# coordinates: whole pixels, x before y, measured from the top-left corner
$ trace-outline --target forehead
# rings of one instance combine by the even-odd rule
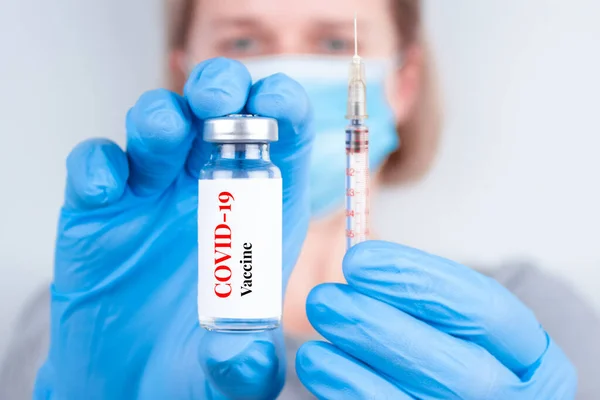
[[[198,20],[209,21],[232,18],[251,18],[280,25],[294,24],[299,22],[314,20],[337,22],[352,22],[356,11],[359,21],[381,23],[391,21],[390,14],[390,0],[261,0],[196,0],[198,7]]]

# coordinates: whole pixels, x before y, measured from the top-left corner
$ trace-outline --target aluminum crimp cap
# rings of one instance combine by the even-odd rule
[[[232,114],[227,116],[208,119],[204,121],[203,136],[204,141],[218,143],[258,143],[273,142],[278,140],[278,127],[276,119],[249,114]]]

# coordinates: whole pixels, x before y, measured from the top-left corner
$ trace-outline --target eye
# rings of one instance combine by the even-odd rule
[[[227,40],[222,43],[220,47],[225,52],[231,54],[242,54],[255,53],[260,50],[260,41],[254,38],[250,37],[236,37]]]
[[[231,47],[239,51],[246,51],[254,48],[257,44],[255,40],[251,38],[239,38],[232,41]]]
[[[325,52],[330,53],[347,53],[352,51],[353,47],[352,41],[347,39],[339,38],[325,38],[320,41],[320,46]]]

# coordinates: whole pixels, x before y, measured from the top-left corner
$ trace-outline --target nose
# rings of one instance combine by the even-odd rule
[[[305,41],[299,35],[292,32],[288,32],[276,38],[276,43],[274,47],[274,52],[277,54],[305,54],[309,52]]]
[[[276,35],[273,35],[273,41],[272,52],[275,54],[309,54],[314,50],[311,42],[310,35],[303,32],[303,29],[295,24],[291,23],[284,29],[279,29]]]

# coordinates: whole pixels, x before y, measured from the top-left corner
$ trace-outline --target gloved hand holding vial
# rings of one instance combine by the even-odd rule
[[[202,62],[191,73],[182,96],[162,89],[143,94],[127,116],[127,153],[108,140],[89,140],[76,147],[68,159],[68,184],[57,240],[56,268],[52,292],[52,332],[49,356],[37,375],[35,398],[71,399],[274,399],[284,383],[285,359],[281,329],[262,330],[278,326],[281,314],[282,292],[299,255],[309,222],[308,163],[313,136],[310,104],[303,87],[285,75],[273,75],[253,83],[244,64],[219,57]],[[235,302],[221,306],[210,296],[204,304],[198,294],[204,290],[207,295],[236,296]],[[201,328],[198,315],[207,329],[259,329],[264,331],[232,335]],[[258,116],[228,116],[243,110]]]

